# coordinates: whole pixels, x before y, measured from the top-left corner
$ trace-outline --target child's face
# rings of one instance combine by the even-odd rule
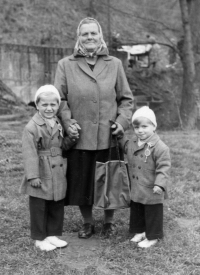
[[[144,141],[145,140],[149,138],[154,133],[156,128],[149,119],[148,119],[144,117],[141,117],[137,119],[137,124],[134,124],[134,121],[133,123],[133,127],[136,135],[139,139]]]
[[[56,96],[54,94],[50,93],[47,94],[43,93],[45,94],[41,94],[40,99],[37,105],[37,108],[40,113],[44,118],[49,119],[53,118],[56,115],[59,108],[58,100]]]

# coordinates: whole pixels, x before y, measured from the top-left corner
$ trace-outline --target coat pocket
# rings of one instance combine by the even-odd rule
[[[140,184],[149,188],[153,188],[154,187],[155,177],[155,170],[144,169],[144,167],[141,172],[142,172],[141,177],[141,179],[139,181]]]

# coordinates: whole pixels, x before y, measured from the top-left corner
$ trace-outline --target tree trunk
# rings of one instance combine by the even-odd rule
[[[199,17],[200,11],[200,1],[198,0],[193,0],[193,3],[191,7],[190,19],[190,23],[192,32],[192,36],[193,46],[195,61],[195,69],[196,73],[195,80],[196,85],[198,88],[198,94],[200,98],[200,88],[199,90],[200,84],[200,15]],[[200,99],[198,102],[200,107]]]
[[[90,0],[89,2],[89,6],[87,16],[90,17],[95,17],[96,15],[95,5],[94,1],[96,0]]]
[[[180,111],[183,123],[184,128],[189,129],[194,128],[197,120],[198,112],[198,106],[196,103],[198,98],[198,94],[195,83],[194,84],[195,78],[195,72],[194,57],[193,50],[192,37],[189,19],[189,8],[191,8],[191,1],[183,0],[179,0],[181,11],[182,19],[184,34],[182,52],[181,58],[183,66],[183,79],[182,98]]]

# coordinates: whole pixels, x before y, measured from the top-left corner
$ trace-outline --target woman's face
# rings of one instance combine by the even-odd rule
[[[87,24],[83,24],[80,29],[80,33],[79,40],[80,38],[80,43],[87,51],[91,51],[91,52],[95,50],[99,44],[100,42],[100,35],[97,24],[95,23],[89,23]]]

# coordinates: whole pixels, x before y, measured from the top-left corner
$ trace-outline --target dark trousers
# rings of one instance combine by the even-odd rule
[[[146,238],[149,240],[157,239],[161,239],[163,236],[163,204],[147,205],[142,204],[131,201],[130,214],[130,223],[129,232],[132,233],[141,233],[146,232]]]
[[[30,196],[29,199],[30,219],[31,227],[31,238],[35,240],[44,240],[46,237],[51,236],[61,236],[62,234],[63,225],[64,213],[64,199],[59,201],[54,201],[50,200],[50,201]]]

